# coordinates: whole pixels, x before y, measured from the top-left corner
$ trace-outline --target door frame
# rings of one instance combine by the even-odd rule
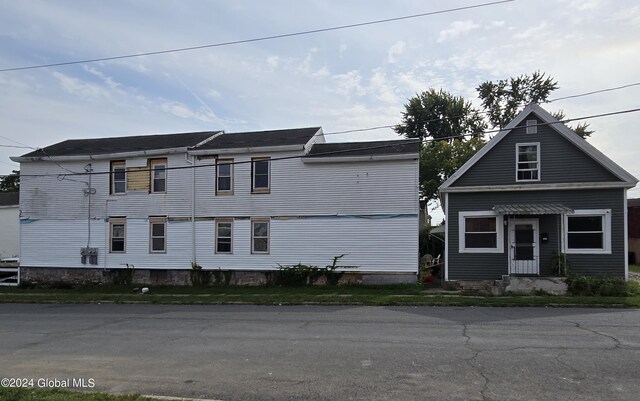
[[[514,271],[515,245],[515,224],[532,224],[534,233],[533,234],[533,245],[535,266],[534,264],[535,273],[529,273],[532,275],[540,275],[540,249],[539,218],[510,218],[508,228],[508,271],[510,275],[521,274]]]

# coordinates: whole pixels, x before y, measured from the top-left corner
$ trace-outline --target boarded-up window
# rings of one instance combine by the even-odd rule
[[[126,252],[126,217],[112,217],[109,219],[110,237],[110,253],[122,253]]]
[[[252,253],[269,253],[269,244],[270,224],[269,220],[265,219],[261,219],[257,220],[252,220]]]
[[[166,252],[166,231],[167,221],[166,217],[149,217],[150,227],[150,253],[162,253]]]

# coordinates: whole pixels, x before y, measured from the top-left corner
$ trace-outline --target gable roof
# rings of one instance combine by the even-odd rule
[[[35,157],[73,156],[94,155],[168,149],[187,147],[192,147],[216,134],[216,130],[203,132],[169,134],[155,135],[147,135],[101,138],[87,139],[80,139],[66,140],[26,154],[22,156],[26,158]]]
[[[479,151],[472,157],[443,183],[439,188],[440,191],[445,192],[466,172],[481,159],[528,116],[533,112],[545,123],[550,124],[554,129],[558,133],[583,152],[605,168],[629,187],[633,187],[639,180],[622,168],[588,142],[582,138],[566,126],[537,104],[532,103],[528,105],[506,126]]]
[[[320,131],[322,127],[309,127],[307,128],[300,128],[276,130],[257,131],[233,133],[224,133],[197,147],[197,150],[231,149],[236,148],[284,146],[293,145],[304,145]]]
[[[0,207],[5,206],[15,206],[19,205],[19,192],[0,192]]]
[[[386,155],[415,154],[419,153],[419,140],[404,139],[400,140],[373,141],[365,142],[324,143],[315,143],[306,156],[307,158],[316,157],[338,157],[361,156]]]

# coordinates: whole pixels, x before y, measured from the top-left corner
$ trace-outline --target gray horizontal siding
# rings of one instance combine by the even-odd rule
[[[624,246],[625,239],[624,226],[624,189],[607,189],[605,190],[583,190],[474,193],[449,193],[448,198],[448,229],[448,250],[449,280],[483,280],[500,279],[502,275],[508,274],[508,232],[505,226],[505,251],[500,254],[485,254],[459,253],[458,211],[490,211],[494,205],[514,203],[540,203],[549,202],[560,203],[573,209],[611,209],[611,254],[571,254],[567,257],[575,274],[624,276],[625,255]],[[552,275],[550,266],[553,253],[558,251],[559,236],[556,216],[538,216],[540,224],[540,232],[549,234],[549,241],[540,245],[540,265],[541,275]]]
[[[516,128],[508,134],[492,149],[469,170],[458,179],[452,186],[472,186],[495,185],[526,184],[526,182],[516,182],[516,143],[522,143],[539,142],[541,163],[540,168],[540,181],[531,182],[536,184],[543,183],[607,182],[620,181],[620,180],[562,136],[550,125],[538,126],[538,134],[526,134],[524,126],[527,119],[536,119],[535,114],[528,117]],[[543,123],[538,118],[538,123]]]

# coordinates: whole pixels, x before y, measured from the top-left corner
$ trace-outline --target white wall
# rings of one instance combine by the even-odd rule
[[[19,256],[19,240],[20,236],[19,227],[19,209],[17,205],[15,206],[0,206],[0,258],[14,257]]]
[[[334,256],[347,253],[342,263],[358,265],[368,271],[417,271],[418,190],[417,160],[376,161],[341,163],[304,163],[298,158],[271,161],[271,194],[251,194],[251,163],[234,165],[234,195],[219,196],[215,195],[215,168],[213,159],[198,160],[196,171],[197,262],[208,268],[261,269],[273,268],[280,264],[302,263],[320,265],[329,264]],[[91,197],[91,246],[99,248],[99,266],[112,268],[128,263],[140,268],[190,268],[192,259],[191,186],[193,169],[167,171],[167,193],[151,194],[141,191],[118,195],[109,195],[109,175],[92,175],[91,185],[96,191]],[[60,162],[61,167],[51,162],[22,163],[21,201],[22,219],[22,266],[82,267],[79,250],[87,244],[87,225],[89,198],[83,191],[88,188],[88,176],[68,176],[69,171],[82,172],[87,162]],[[271,247],[270,255],[250,255],[250,217],[271,217]],[[213,253],[214,223],[210,218],[234,216],[234,255],[217,255]],[[149,254],[149,216],[169,216],[167,254]],[[127,216],[126,254],[108,254],[108,225],[104,220],[110,216]],[[237,162],[250,161],[251,157],[264,156],[279,157],[300,155],[300,151],[267,154],[223,155]],[[169,167],[190,167],[184,154],[168,155]],[[92,167],[95,172],[109,171],[109,160],[93,160]],[[127,166],[145,166],[146,158],[127,159]],[[364,215],[382,217],[402,216],[393,218],[360,218]],[[44,178],[29,176],[47,174]],[[189,221],[171,221],[176,218]]]

